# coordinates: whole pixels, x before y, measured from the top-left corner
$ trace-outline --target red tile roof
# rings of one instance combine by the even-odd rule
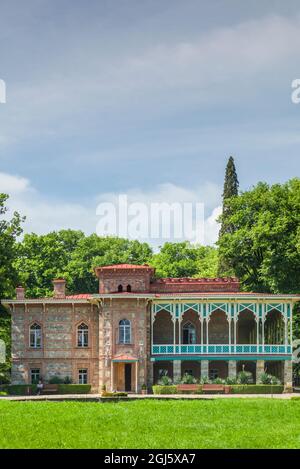
[[[155,279],[153,283],[162,284],[172,284],[176,283],[181,284],[190,284],[195,283],[193,284],[206,283],[230,283],[234,282],[239,283],[238,279],[234,277],[210,278],[199,278],[187,277],[184,277],[180,278],[163,278]]]
[[[114,264],[116,265],[112,265],[100,267],[96,267],[96,269],[102,270],[117,269],[152,269],[152,267],[147,264],[142,265],[128,264]]]
[[[66,299],[88,299],[92,297],[92,294],[84,293],[86,294],[78,294],[70,295],[66,296]]]

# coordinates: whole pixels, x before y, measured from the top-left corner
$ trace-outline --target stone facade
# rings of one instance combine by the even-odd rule
[[[286,384],[292,381],[292,369],[287,342],[283,347],[285,356],[276,363],[271,361],[266,365],[264,360],[253,353],[253,357],[238,357],[236,340],[241,340],[241,344],[255,344],[255,351],[265,347],[261,334],[256,333],[262,326],[262,318],[267,317],[268,301],[276,301],[267,299],[262,304],[253,296],[247,313],[239,313],[238,294],[239,284],[237,279],[154,279],[154,270],[148,266],[131,266],[126,264],[95,269],[99,282],[99,295],[89,294],[66,296],[66,285],[63,279],[55,279],[53,299],[27,299],[24,294],[24,288],[18,287],[16,300],[6,300],[12,311],[12,384],[25,384],[31,381],[33,372],[38,370],[41,378],[46,382],[55,376],[70,378],[75,383],[79,382],[80,372],[85,371],[93,392],[99,392],[104,384],[108,390],[126,390],[139,392],[145,383],[149,388],[165,373],[174,380],[179,380],[184,373],[189,372],[196,378],[215,375],[221,378],[234,377],[240,369],[250,370],[256,380],[266,368],[278,374]],[[284,328],[286,340],[291,328],[291,302],[299,299],[283,299]],[[41,346],[32,346],[30,332],[33,325],[41,330]],[[130,324],[130,337],[124,342],[119,334],[121,321]],[[88,329],[88,343],[81,347],[78,341],[78,333],[82,325]],[[160,301],[165,301],[164,314],[154,312],[153,304]],[[185,329],[190,324],[195,330],[187,343],[187,333]],[[209,348],[218,343],[219,357],[213,349],[214,355],[209,356]],[[227,304],[222,304],[217,298],[221,293],[228,297]],[[153,352],[153,344],[158,344],[165,356],[160,356],[160,352]],[[199,344],[199,357],[188,354],[195,353],[193,343]],[[184,350],[180,348],[183,343],[192,344]],[[256,323],[255,313],[260,316]],[[258,305],[253,310],[253,302]],[[214,308],[213,314],[207,314]]]

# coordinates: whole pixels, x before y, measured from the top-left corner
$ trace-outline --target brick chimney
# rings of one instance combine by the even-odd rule
[[[25,288],[21,286],[18,286],[16,289],[16,299],[19,300],[24,300],[25,298]]]
[[[66,296],[65,292],[66,286],[66,280],[62,278],[58,279],[54,279],[53,281],[54,289],[54,298],[59,299],[64,299]]]

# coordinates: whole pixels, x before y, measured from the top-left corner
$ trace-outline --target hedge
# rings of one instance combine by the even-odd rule
[[[168,385],[162,386],[164,385],[153,385],[152,387],[154,395],[155,394],[177,394],[177,386],[175,385]]]
[[[3,390],[8,392],[9,395],[18,395],[23,396],[21,395],[35,394],[37,391],[37,386],[35,385],[7,385]],[[28,390],[30,390],[29,394],[28,391]]]
[[[20,396],[24,395],[33,394],[33,395],[37,393],[37,385],[7,385],[1,387],[0,391],[6,392],[10,395],[20,395]],[[58,389],[57,394],[86,394],[90,393],[91,389],[91,385],[81,384],[57,384]],[[30,389],[30,393],[28,393],[28,389]]]
[[[101,397],[127,397],[128,395],[128,393],[124,392],[110,392],[104,391],[101,393]]]
[[[58,384],[58,394],[89,394],[91,390],[91,385],[87,384]]]
[[[260,384],[256,385],[231,385],[230,388],[230,393],[235,394],[280,394],[284,391],[284,386],[282,385],[267,385]]]

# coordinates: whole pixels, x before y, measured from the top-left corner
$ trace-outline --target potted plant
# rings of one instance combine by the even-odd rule
[[[106,392],[106,385],[104,385],[106,384],[102,385],[101,390],[101,396],[105,396]]]
[[[143,384],[141,388],[141,393],[144,395],[148,394],[147,393],[147,388],[146,384]]]

